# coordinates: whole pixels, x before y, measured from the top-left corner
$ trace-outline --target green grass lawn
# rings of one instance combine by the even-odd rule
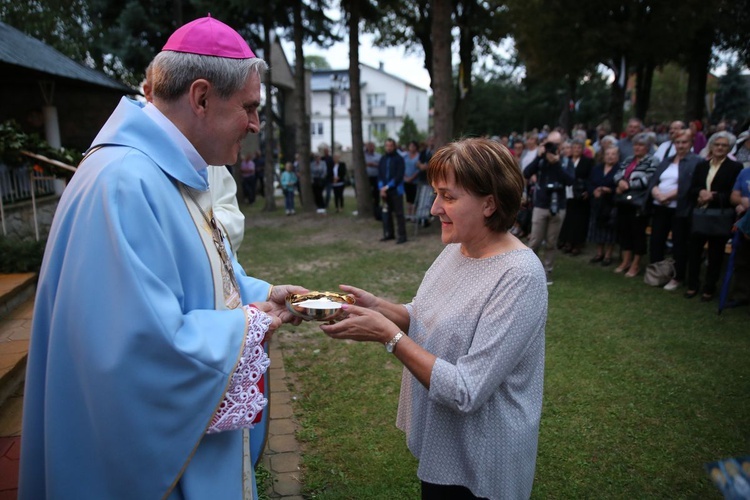
[[[588,256],[560,256],[550,290],[546,351],[545,393],[533,498],[719,498],[718,492],[708,479],[702,464],[723,457],[750,453],[750,384],[747,371],[750,337],[748,308],[716,314],[716,301],[708,304],[682,298],[682,290],[672,293],[646,286],[641,278],[627,279],[605,268],[588,264]],[[311,322],[296,327],[285,326],[277,333],[284,350],[286,368],[293,381],[292,392],[296,397],[295,414],[302,428],[297,437],[303,444],[304,496],[323,499],[419,498],[416,465],[395,422],[402,366],[379,345],[330,340]],[[293,283],[320,290],[335,290],[339,282],[355,285],[396,301],[408,301],[415,293],[422,275],[442,248],[437,227],[422,230],[405,245],[379,242],[380,224],[343,214],[283,216],[283,209],[269,214],[254,206],[246,211],[248,229],[239,256],[249,273],[274,283]]]

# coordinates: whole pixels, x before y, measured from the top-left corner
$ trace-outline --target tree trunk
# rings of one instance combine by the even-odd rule
[[[364,156],[364,147],[362,123],[362,110],[360,85],[359,46],[360,0],[353,0],[349,6],[348,30],[349,34],[349,54],[350,60],[349,73],[350,115],[352,135],[352,168],[356,190],[357,213],[359,217],[369,219],[372,215],[372,197],[370,191]]]
[[[651,60],[643,63],[638,64],[636,72],[636,98],[635,113],[636,117],[645,122],[646,117],[650,104],[650,97],[654,73],[655,65]]]
[[[625,98],[625,91],[627,83],[627,59],[623,56],[617,56],[614,60],[611,66],[614,72],[614,79],[611,86],[611,93],[609,115],[611,123],[612,131],[617,137],[622,131],[624,114],[623,109]]]
[[[706,83],[714,37],[714,33],[713,26],[707,23],[702,29],[698,31],[693,39],[688,57],[687,69],[688,71],[688,85],[686,95],[685,118],[688,121],[703,119],[705,105]]]
[[[306,96],[306,73],[304,63],[303,36],[303,29],[301,7],[301,2],[295,2],[293,7],[294,25],[293,33],[295,49],[295,72],[294,76],[295,84],[295,120],[296,124],[295,143],[298,156],[298,170],[302,201],[302,210],[311,213],[315,208],[310,171],[310,118],[307,113]]]
[[[451,99],[453,94],[451,58],[451,43],[452,39],[451,32],[452,25],[451,21],[452,5],[452,0],[433,0],[432,9],[433,61],[433,72],[431,84],[434,97],[434,113],[433,117],[434,127],[435,147],[439,148],[451,140],[453,136],[452,111]]]
[[[455,95],[456,96],[453,113],[453,131],[455,136],[462,136],[466,131],[468,120],[468,111],[472,89],[472,76],[474,40],[474,33],[467,20],[471,18],[471,2],[465,2],[463,7],[462,18],[460,24],[460,41],[459,45],[460,67],[458,78],[458,83]]]
[[[274,211],[276,207],[274,194],[275,190],[274,182],[275,178],[275,163],[273,153],[274,146],[273,125],[273,104],[272,81],[272,68],[270,63],[272,27],[270,15],[264,16],[263,25],[264,36],[263,49],[264,56],[269,64],[269,68],[266,74],[265,91],[265,106],[264,110],[265,128],[264,134],[265,138],[265,160],[264,183],[264,201],[265,199],[264,211]]]
[[[431,11],[430,2],[427,0],[418,0],[417,7],[421,14],[421,18],[423,22],[414,27],[415,36],[420,42],[422,46],[424,55],[424,66],[427,71],[431,81],[433,77],[432,63],[433,65],[433,55],[431,31]]]
[[[562,104],[561,114],[559,119],[559,123],[563,130],[571,131],[574,120],[575,109],[572,109],[571,103],[575,104],[577,83],[575,75],[568,75],[567,80],[567,90],[564,97],[564,101]]]

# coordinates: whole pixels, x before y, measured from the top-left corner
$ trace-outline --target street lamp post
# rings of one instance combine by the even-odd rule
[[[331,155],[333,155],[335,151],[335,136],[334,132],[335,118],[335,100],[336,86],[338,79],[338,75],[334,74],[331,75],[330,98],[331,114],[330,119],[331,129],[330,133],[331,137]]]
[[[331,78],[330,93],[331,99],[330,103],[331,109],[331,154],[333,154],[335,149],[335,136],[334,132],[335,120],[335,96],[347,89],[348,79],[346,75],[331,74]]]

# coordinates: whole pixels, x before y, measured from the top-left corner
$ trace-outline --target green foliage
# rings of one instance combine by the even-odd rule
[[[255,468],[256,481],[258,496],[258,500],[270,500],[267,491],[273,486],[273,479],[271,473],[261,462]]]
[[[10,120],[0,124],[0,161],[9,166],[18,166],[34,161],[21,154],[22,150],[42,155],[48,158],[60,161],[69,165],[76,166],[80,161],[82,157],[81,153],[72,149],[60,148],[54,148],[36,134],[27,134],[23,132],[17,122]],[[39,166],[45,169],[45,164]]]
[[[50,1],[40,0],[30,0],[21,2],[13,0],[0,0],[0,20],[33,37],[46,43],[77,62],[85,63],[94,40],[91,36],[92,19],[88,17],[89,11],[87,0]]]
[[[19,240],[0,236],[0,273],[11,273],[38,272],[41,267],[46,241],[24,240]]]
[[[727,73],[719,79],[718,90],[716,94],[715,108],[712,114],[712,121],[715,123],[723,119],[728,120],[736,120],[740,123],[747,119],[750,112],[750,87],[741,73],[741,69],[737,64],[732,64],[727,67]]]
[[[418,143],[422,141],[426,138],[426,132],[418,130],[415,121],[407,114],[404,118],[402,126],[398,133],[398,144],[402,145],[406,145],[411,141],[417,141]]]
[[[306,55],[304,61],[305,59],[305,67],[312,70],[331,69],[330,64],[324,56],[316,55]]]
[[[535,127],[540,128],[544,125],[556,125],[562,109],[568,103],[565,94],[566,90],[560,83],[551,80],[527,78],[521,83],[509,75],[497,75],[491,80],[475,82],[469,114],[468,135],[495,135],[514,131],[525,131]],[[580,104],[573,116],[573,122],[592,126],[601,121],[607,112],[609,101],[609,91],[604,76],[599,73],[592,73],[581,79],[578,83],[575,100]]]
[[[684,104],[684,99],[687,89],[687,75],[675,62],[664,66],[655,72],[651,94],[651,102],[649,111],[647,115],[647,122],[670,122],[681,117]]]

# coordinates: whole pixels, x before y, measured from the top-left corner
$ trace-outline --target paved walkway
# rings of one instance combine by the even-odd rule
[[[270,417],[268,441],[262,461],[263,465],[271,472],[273,483],[271,490],[267,492],[270,498],[283,498],[291,500],[302,500],[301,492],[300,449],[295,434],[299,426],[293,418],[291,402],[291,395],[287,387],[288,382],[285,371],[282,353],[279,341],[274,337],[271,342],[270,353],[271,365],[269,369],[271,378],[270,411]]]

